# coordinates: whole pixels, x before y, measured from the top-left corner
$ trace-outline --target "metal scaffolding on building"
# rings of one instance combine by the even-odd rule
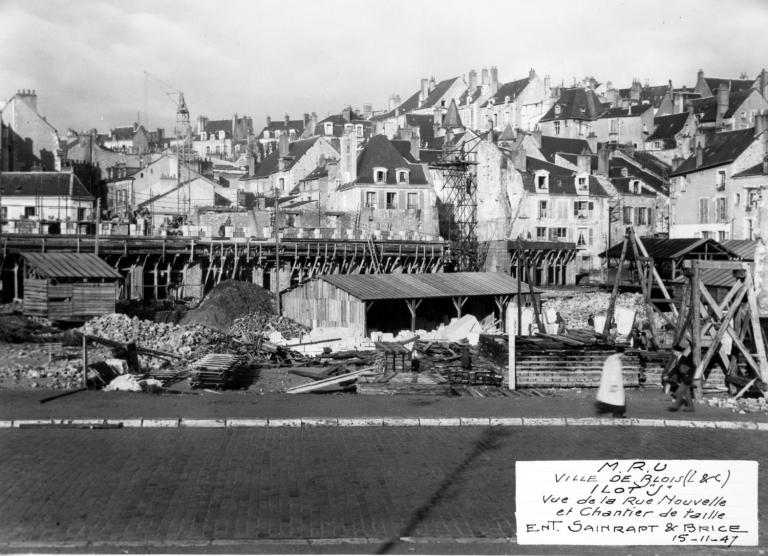
[[[477,231],[478,218],[477,213],[478,202],[477,195],[476,162],[469,159],[471,154],[487,134],[482,134],[457,146],[452,144],[451,137],[446,136],[443,153],[439,161],[432,164],[431,168],[441,173],[443,177],[443,189],[446,193],[444,202],[450,212],[443,232],[451,245],[451,261],[457,271],[480,271],[484,264],[487,245],[479,245]]]

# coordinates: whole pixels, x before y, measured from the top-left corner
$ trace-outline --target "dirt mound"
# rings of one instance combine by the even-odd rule
[[[180,321],[180,325],[200,324],[220,331],[227,332],[237,318],[254,313],[259,313],[271,315],[276,313],[273,295],[268,291],[252,283],[232,280],[222,282],[209,292],[197,308],[187,312]]]

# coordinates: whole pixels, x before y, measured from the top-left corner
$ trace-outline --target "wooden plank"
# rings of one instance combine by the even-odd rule
[[[341,375],[303,385],[293,387],[286,390],[286,393],[293,394],[306,393],[321,389],[328,386],[339,384],[346,381],[355,380],[359,377],[375,369],[375,367],[368,367],[342,375]]]

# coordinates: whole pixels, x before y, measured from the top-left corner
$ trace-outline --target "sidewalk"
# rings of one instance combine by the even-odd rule
[[[244,427],[247,420],[254,421],[250,426],[301,426],[301,419],[316,426],[344,426],[351,419],[374,420],[365,426],[388,424],[416,425],[437,424],[447,426],[487,424],[489,419],[507,420],[493,424],[522,424],[521,419],[528,425],[602,424],[661,426],[688,423],[729,423],[748,428],[768,428],[768,415],[761,412],[738,414],[729,409],[698,404],[694,413],[666,411],[670,402],[660,389],[629,390],[627,420],[616,420],[607,416],[595,423],[594,392],[590,390],[574,391],[565,390],[541,397],[516,396],[495,398],[414,396],[362,396],[354,394],[262,394],[235,391],[216,393],[197,391],[193,393],[157,394],[91,391],[79,392],[42,404],[38,401],[61,392],[40,390],[30,391],[0,390],[0,419],[7,428],[11,420],[130,420],[134,422],[141,420],[187,421],[218,420],[218,427],[226,420],[241,420]],[[444,420],[440,424],[429,420]],[[550,422],[536,422],[547,418]]]

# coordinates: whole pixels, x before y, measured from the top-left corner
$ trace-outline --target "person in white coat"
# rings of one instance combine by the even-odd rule
[[[626,411],[626,401],[623,380],[621,354],[617,353],[608,357],[603,364],[600,383],[596,397],[596,406],[599,413],[612,413],[614,417],[625,417]]]

